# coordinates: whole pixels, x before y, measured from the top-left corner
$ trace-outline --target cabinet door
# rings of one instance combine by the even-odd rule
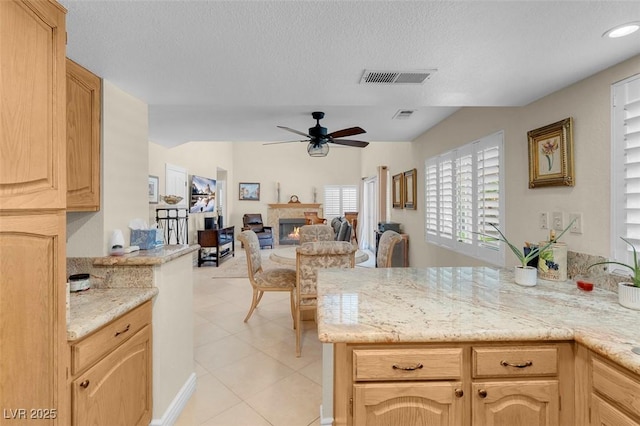
[[[633,420],[611,405],[594,394],[592,394],[591,401],[591,426],[638,426],[640,423]]]
[[[353,425],[358,426],[394,425],[421,426],[446,426],[463,425],[463,396],[456,396],[456,389],[462,389],[462,384],[458,382],[415,382],[411,383],[390,383],[354,384]]]
[[[151,326],[146,326],[102,360],[72,382],[73,408],[73,426],[96,425],[125,426],[148,425],[151,419]]]
[[[473,399],[472,403],[473,419],[471,423],[475,426],[512,426],[516,425],[539,426],[559,426],[559,392],[558,381],[554,380],[548,381],[526,381],[475,383],[472,387]]]
[[[101,101],[101,79],[97,76],[68,58],[66,62],[67,124],[67,211],[98,211],[100,207],[100,123]]]
[[[65,43],[66,35],[64,10],[55,2],[22,0],[24,1],[0,1],[0,60],[2,64],[0,75],[0,186],[0,209],[6,210],[61,209],[66,206],[66,153],[65,134],[66,130],[65,85]]]
[[[27,409],[24,419],[44,424],[66,424],[68,393],[66,389],[66,331],[65,286],[66,282],[65,215],[63,211],[48,214],[12,215],[0,212],[0,400],[4,409],[11,410]],[[19,412],[8,413],[3,416],[20,416]],[[30,413],[29,409],[53,410]],[[30,418],[33,413],[38,418]]]

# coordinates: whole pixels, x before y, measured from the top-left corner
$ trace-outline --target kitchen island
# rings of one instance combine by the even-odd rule
[[[539,280],[535,288],[514,285],[512,272],[504,269],[475,267],[360,269],[349,271],[321,270],[318,277],[318,337],[326,344],[324,367],[333,372],[333,377],[324,372],[322,425],[333,415],[335,425],[377,424],[376,420],[407,412],[415,418],[423,418],[425,409],[446,425],[467,425],[502,424],[500,419],[538,419],[527,424],[589,425],[588,410],[596,399],[609,394],[596,388],[601,382],[596,373],[606,370],[599,363],[611,363],[615,372],[630,380],[626,393],[631,400],[640,401],[640,356],[631,350],[640,345],[640,335],[636,327],[638,312],[621,307],[614,292],[596,289],[590,293],[579,290],[571,280],[563,283]],[[635,422],[640,418],[640,406],[635,402],[620,410]],[[517,411],[527,404],[530,412]],[[415,407],[403,411],[403,403]]]

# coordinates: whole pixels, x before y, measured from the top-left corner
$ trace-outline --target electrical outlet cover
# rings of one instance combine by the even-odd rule
[[[552,215],[552,226],[554,230],[556,230],[560,231],[564,230],[563,216],[562,212],[553,212]]]

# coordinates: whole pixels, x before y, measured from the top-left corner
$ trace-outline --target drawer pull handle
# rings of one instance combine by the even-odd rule
[[[88,387],[90,383],[91,382],[87,379],[80,383],[80,387],[84,388],[84,389],[88,388]]]
[[[529,360],[523,363],[511,363],[503,359],[500,363],[503,367],[507,367],[524,368],[531,366],[532,366],[533,362]]]
[[[462,389],[455,389],[455,396],[459,398],[463,397],[464,393]]]
[[[487,396],[487,391],[484,389],[479,389],[478,392],[478,396],[479,394],[480,398],[486,398]]]
[[[406,371],[412,371],[420,369],[422,369],[424,364],[418,363],[414,366],[402,366],[395,364],[391,367],[394,369]]]
[[[127,324],[125,328],[121,331],[118,331],[116,332],[114,337],[116,337],[128,331],[129,331],[131,324]]]

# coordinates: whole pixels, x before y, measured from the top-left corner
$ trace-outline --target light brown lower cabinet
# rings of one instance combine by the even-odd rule
[[[453,344],[449,346],[396,344],[334,344],[335,379],[334,390],[334,418],[336,426],[361,426],[392,425],[415,426],[556,426],[573,424],[574,412],[572,400],[574,385],[572,342],[534,344],[530,342],[503,344]]]
[[[151,372],[152,351],[151,340],[151,305],[149,301],[107,325],[71,346],[72,354],[72,367],[76,373],[71,380],[72,410],[72,426],[92,425],[129,426],[148,425],[152,415]]]
[[[456,392],[461,392],[462,382],[419,382],[415,383],[388,383],[354,384],[354,424],[365,424],[369,426],[398,425],[433,426],[454,426],[462,424],[464,407],[461,397],[456,397]]]
[[[590,353],[589,376],[591,382],[590,403],[590,426],[640,426],[640,378],[617,366],[601,357]]]
[[[513,426],[517,425],[538,426],[559,426],[559,389],[557,380],[531,381],[499,382],[491,382],[479,384],[473,384],[472,399],[472,425],[477,426]]]

